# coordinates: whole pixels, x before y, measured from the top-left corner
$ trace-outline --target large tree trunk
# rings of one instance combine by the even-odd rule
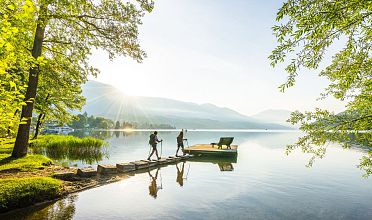
[[[29,78],[28,85],[26,93],[25,98],[27,104],[22,107],[21,122],[18,128],[18,131],[14,147],[12,154],[12,157],[17,158],[25,156],[27,153],[28,141],[33,108],[36,95],[37,88],[39,76],[39,67],[37,66],[30,69],[29,74]],[[40,18],[36,29],[34,42],[32,52],[32,56],[36,59],[41,55],[42,51],[42,46],[44,38],[45,26],[44,22]]]

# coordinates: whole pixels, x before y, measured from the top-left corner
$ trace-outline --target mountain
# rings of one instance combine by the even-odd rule
[[[285,126],[269,122],[265,122],[246,116],[228,108],[219,107],[212,104],[198,104],[190,102],[184,102],[170,99],[154,97],[128,96],[112,86],[95,81],[89,81],[82,86],[83,90],[83,94],[87,100],[86,104],[83,108],[88,114],[112,119],[112,120],[156,123],[157,124],[163,123],[172,125],[178,128],[210,128],[251,129],[287,129]]]
[[[285,121],[290,118],[291,111],[286,110],[270,109],[269,109],[250,116],[253,119],[255,119],[262,122],[269,122],[286,126],[292,127],[294,126],[289,123]]]

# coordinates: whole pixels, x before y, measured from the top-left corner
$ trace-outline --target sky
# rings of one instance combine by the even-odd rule
[[[119,57],[110,62],[107,54],[101,50],[94,51],[90,61],[94,66],[100,68],[101,74],[96,78],[89,78],[105,83],[113,85],[128,95],[162,97],[196,103],[211,103],[221,107],[228,107],[248,116],[269,109],[279,109],[307,111],[319,107],[338,112],[344,110],[344,104],[332,98],[320,101],[316,100],[329,82],[325,79],[318,76],[319,70],[305,70],[301,72],[294,87],[289,89],[284,93],[279,92],[278,86],[286,81],[287,74],[284,70],[285,65],[280,65],[275,68],[271,67],[268,57],[277,44],[271,28],[275,23],[276,13],[282,4],[282,0],[231,0],[156,0],[154,11],[144,17],[139,38],[142,49],[146,51],[148,57],[141,63],[137,63],[129,57]],[[326,65],[331,60],[326,58],[322,66]]]

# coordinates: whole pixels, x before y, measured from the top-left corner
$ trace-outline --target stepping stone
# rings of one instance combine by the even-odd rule
[[[100,174],[113,174],[117,173],[117,167],[113,165],[98,165],[97,168],[97,172]]]
[[[135,164],[131,163],[119,163],[121,164],[116,164],[116,165],[118,172],[128,172],[135,171],[136,169]]]
[[[169,158],[166,158],[169,164],[170,163],[176,162],[176,158],[171,157],[167,157]]]
[[[89,167],[90,168],[79,168],[77,171],[77,175],[81,177],[91,177],[97,175],[97,171],[93,168]]]
[[[141,169],[148,168],[149,167],[149,163],[148,162],[140,161],[136,161],[132,162],[129,162],[135,165],[136,171],[137,169]]]
[[[162,158],[157,161],[159,165],[160,164],[166,164],[170,162],[165,158]]]
[[[152,167],[157,165],[157,161],[147,160],[140,160],[147,163],[148,163],[148,167]]]
[[[175,161],[179,161],[183,158],[180,157],[172,156],[168,157],[171,158]]]
[[[181,159],[184,160],[188,159],[194,156],[192,155],[186,154],[188,155],[185,155],[181,156]]]
[[[70,171],[67,171],[63,172],[57,172],[53,174],[53,177],[58,179],[65,180],[70,180],[74,179],[74,178],[76,174],[75,172]]]

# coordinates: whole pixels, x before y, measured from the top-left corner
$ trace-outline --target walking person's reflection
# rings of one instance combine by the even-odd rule
[[[176,164],[177,172],[177,177],[176,182],[178,182],[181,187],[183,186],[183,182],[184,168],[185,162],[182,162],[182,166],[181,170],[179,169],[178,164]]]
[[[150,171],[148,171],[149,177],[150,175],[150,180],[151,182],[149,186],[149,194],[156,199],[157,197],[158,188],[157,185],[157,181],[158,175],[160,168],[157,168],[155,175],[155,176],[152,175]]]

